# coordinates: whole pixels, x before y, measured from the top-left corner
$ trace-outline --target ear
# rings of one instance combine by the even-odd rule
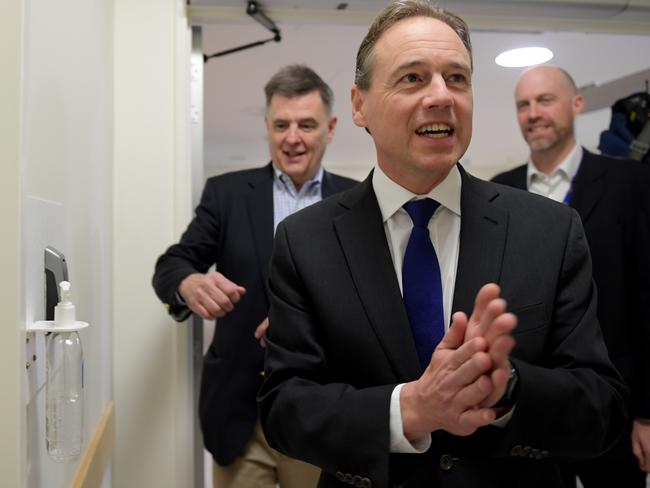
[[[367,123],[365,113],[365,93],[359,88],[354,84],[351,90],[352,112],[352,118],[354,123],[358,126],[363,128],[367,127]]]
[[[584,98],[582,95],[578,94],[573,97],[573,104],[572,102],[574,116],[576,116],[582,113],[584,109]]]
[[[328,129],[327,142],[329,145],[333,139],[334,134],[337,123],[337,117],[331,117],[328,124]]]

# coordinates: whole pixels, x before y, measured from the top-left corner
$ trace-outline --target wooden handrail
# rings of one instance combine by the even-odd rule
[[[110,400],[105,406],[95,428],[95,430],[84,452],[72,482],[71,488],[97,488],[101,486],[102,481],[105,469],[112,453],[114,438],[114,401]]]

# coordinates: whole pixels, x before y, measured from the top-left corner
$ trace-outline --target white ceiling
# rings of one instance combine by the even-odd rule
[[[264,164],[268,159],[263,122],[264,104],[263,86],[279,67],[292,63],[306,63],[314,69],[331,85],[336,97],[334,109],[339,121],[336,135],[325,156],[324,163],[329,169],[362,178],[373,165],[374,155],[371,138],[351,123],[348,91],[352,83],[356,51],[372,17],[387,1],[351,0],[346,11],[335,11],[338,0],[267,0],[259,3],[280,28],[283,40],[210,60],[205,66],[205,151],[206,173],[211,174]],[[490,177],[496,170],[522,163],[527,153],[516,123],[512,94],[520,69],[499,68],[492,60],[504,49],[529,45],[544,45],[557,54],[551,62],[570,70],[579,86],[604,83],[650,68],[650,0],[642,0],[635,21],[620,21],[623,4],[641,2],[610,1],[590,2],[591,12],[578,0],[571,2],[574,9],[580,9],[581,19],[569,24],[583,27],[571,30],[549,18],[562,10],[545,9],[548,28],[524,27],[539,22],[540,18],[519,21],[515,28],[499,27],[497,31],[485,23],[485,12],[495,12],[509,4],[512,21],[526,9],[540,8],[540,4],[565,8],[568,2],[551,1],[479,1],[440,2],[474,8],[475,18],[464,14],[472,29],[475,70],[473,78],[475,107],[473,140],[463,162],[474,173]],[[245,14],[246,0],[192,0],[190,10],[195,23],[202,23],[203,52],[209,54],[271,37],[270,33]],[[609,111],[605,109],[581,116],[577,125],[578,137],[587,147],[596,148],[599,133],[608,123]],[[616,29],[605,29],[585,26],[594,19],[587,19],[617,6]],[[647,26],[643,34],[638,34],[639,24]]]

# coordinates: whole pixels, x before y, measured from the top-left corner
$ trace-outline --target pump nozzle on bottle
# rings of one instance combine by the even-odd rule
[[[71,301],[71,284],[67,281],[63,281],[59,283],[60,293],[60,302],[55,306],[54,315],[54,321],[56,326],[72,326],[76,320],[75,314],[76,316],[75,306]]]

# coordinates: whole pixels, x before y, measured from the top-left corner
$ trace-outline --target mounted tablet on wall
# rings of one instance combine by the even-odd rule
[[[49,321],[54,320],[54,311],[55,307],[60,300],[59,291],[59,284],[63,281],[68,281],[68,271],[65,256],[58,250],[51,246],[47,246],[44,252],[45,274],[45,320]]]

